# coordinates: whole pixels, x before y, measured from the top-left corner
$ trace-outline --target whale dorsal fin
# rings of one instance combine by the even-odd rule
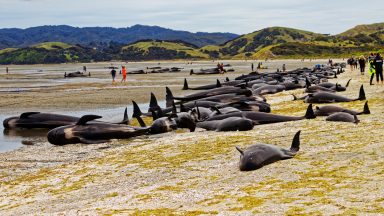
[[[86,123],[93,120],[102,118],[102,116],[94,115],[85,115],[81,117],[76,124],[77,125],[86,125]]]
[[[222,87],[221,83],[220,83],[219,79],[217,79],[216,86],[217,88]]]
[[[299,130],[295,135],[292,141],[292,142],[291,146],[290,151],[294,153],[298,152],[300,148],[300,136],[301,130]]]
[[[22,113],[19,118],[21,119],[25,119],[29,117],[31,115],[38,114],[41,112],[24,112],[26,113]]]
[[[142,115],[142,113],[139,107],[136,102],[132,100],[133,109],[133,113],[132,117],[134,118],[134,117],[138,118],[137,117]]]
[[[368,105],[368,101],[366,101],[364,105],[364,108],[363,113],[366,114],[370,114],[371,113]]]
[[[123,120],[119,123],[117,124],[124,124],[129,125],[129,119],[127,109],[127,108],[126,106],[124,113]]]

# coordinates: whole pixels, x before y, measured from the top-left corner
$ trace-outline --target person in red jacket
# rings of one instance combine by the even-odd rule
[[[125,66],[122,66],[122,74],[123,76],[121,82],[126,82],[127,71],[126,70]]]

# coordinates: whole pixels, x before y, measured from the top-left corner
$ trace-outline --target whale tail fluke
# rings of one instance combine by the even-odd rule
[[[370,114],[371,113],[368,105],[368,101],[366,101],[364,105],[363,114]]]
[[[309,104],[309,105],[306,112],[305,117],[307,119],[312,119],[316,118],[316,115],[314,113],[312,104]]]
[[[293,138],[290,150],[293,153],[295,153],[299,151],[300,147],[300,136],[301,130],[299,130],[295,135]]]
[[[184,85],[182,89],[183,90],[188,90],[189,88],[186,77],[184,80]]]

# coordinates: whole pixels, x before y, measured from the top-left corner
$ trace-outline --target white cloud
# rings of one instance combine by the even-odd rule
[[[53,25],[64,24],[76,26],[100,26],[127,27],[135,24],[156,25],[173,29],[194,31],[248,33],[268,26],[285,26],[323,33],[339,33],[358,24],[380,22],[384,22],[383,15],[384,5],[381,0],[370,0],[368,5],[356,0],[342,1],[325,0],[321,1],[311,0],[297,0],[293,1],[275,0],[252,1],[246,0],[192,0],[186,1],[176,0],[67,0],[0,0],[0,28],[9,27],[28,27],[42,25]]]

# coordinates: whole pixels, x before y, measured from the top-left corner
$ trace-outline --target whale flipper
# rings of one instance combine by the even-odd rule
[[[86,123],[93,120],[102,118],[102,116],[94,115],[85,115],[81,117],[76,124],[77,125],[86,125]]]
[[[21,119],[25,119],[29,117],[31,115],[38,114],[41,112],[24,112],[26,113],[22,113],[19,118]]]
[[[91,140],[83,138],[79,138],[80,142],[84,144],[98,144],[102,143],[109,142],[109,140]]]

